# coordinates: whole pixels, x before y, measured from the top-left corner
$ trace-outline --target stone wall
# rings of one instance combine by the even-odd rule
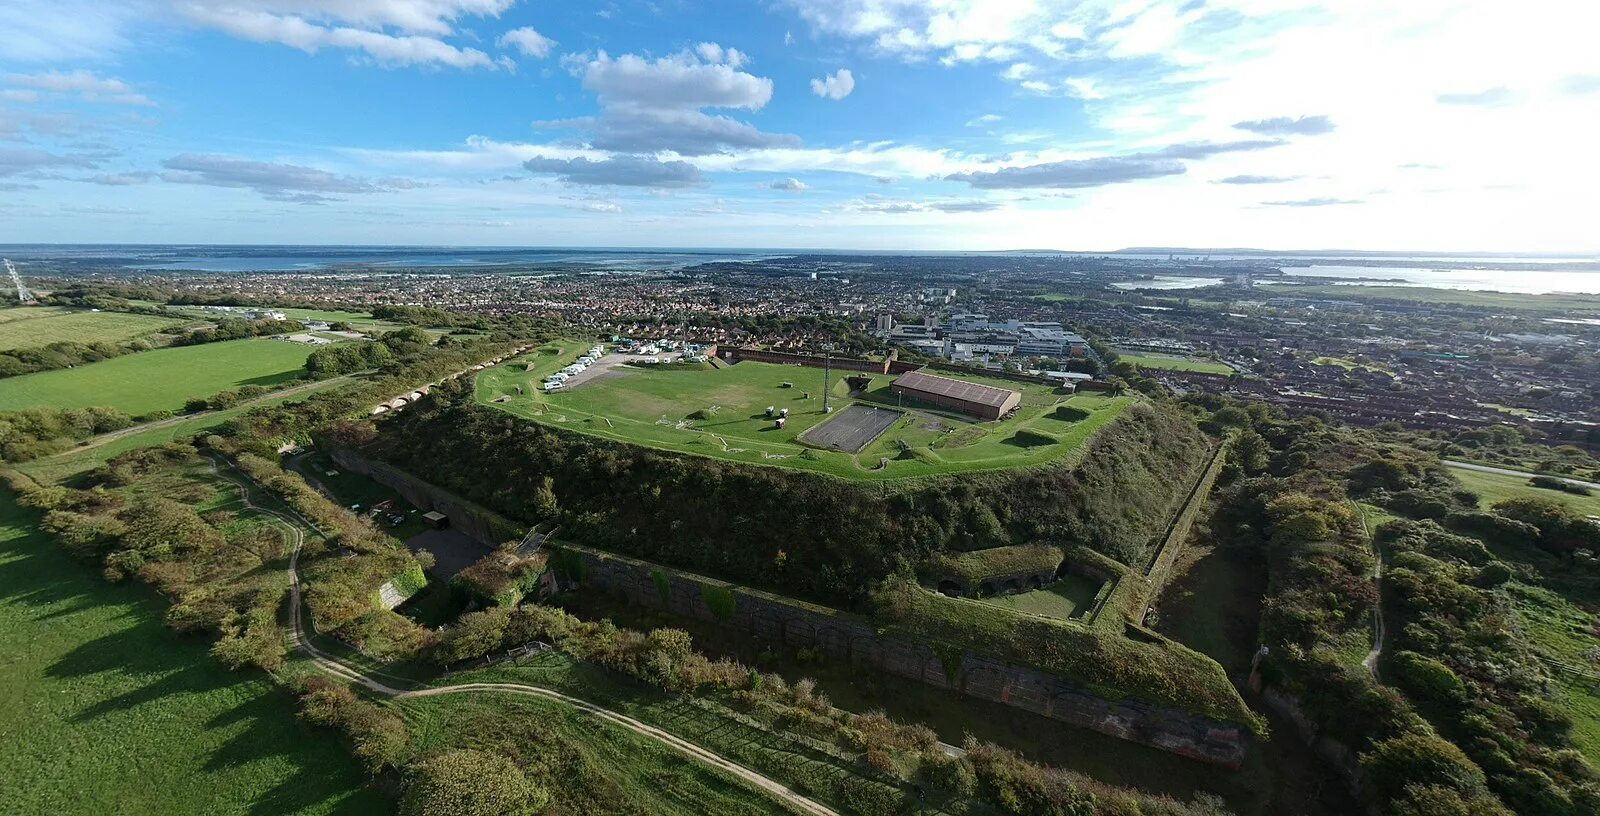
[[[1001,703],[1047,717],[1205,762],[1237,769],[1243,761],[1247,737],[1242,727],[1131,700],[1107,701],[1050,674],[968,651],[942,654],[929,645],[880,635],[868,619],[808,603],[652,565],[647,562],[563,543],[567,575],[558,576],[568,585],[615,593],[638,605],[707,621],[762,642],[820,650],[832,659],[866,666],[984,700]],[[713,594],[730,594],[735,601],[730,615],[720,617],[706,599]]]
[[[639,605],[710,622],[759,641],[820,650],[831,658],[872,668],[1150,746],[1199,761],[1237,769],[1243,762],[1249,732],[1243,727],[1132,700],[1108,701],[1053,675],[968,651],[956,654],[921,643],[880,635],[868,619],[814,604],[661,567],[652,563],[561,542],[547,546],[567,555],[551,561],[563,583],[618,594]],[[516,536],[516,528],[502,516],[386,464],[372,461],[345,448],[330,452],[337,464],[391,487],[420,509],[436,509],[450,517],[453,527],[491,546]],[[706,599],[712,594],[731,595],[734,602],[729,616],[720,617]]]
[[[393,489],[410,503],[424,512],[435,510],[448,516],[451,527],[492,548],[506,541],[520,538],[520,527],[490,510],[384,463],[369,459],[344,448],[335,447],[330,450],[331,459],[346,470],[367,476]]]

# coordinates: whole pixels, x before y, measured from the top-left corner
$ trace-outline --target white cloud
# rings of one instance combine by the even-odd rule
[[[818,96],[834,100],[840,100],[850,95],[856,87],[852,72],[848,69],[842,68],[833,73],[820,78],[815,78],[810,81],[810,86],[813,93]]]
[[[502,48],[515,48],[524,55],[537,59],[546,58],[558,42],[541,34],[531,27],[520,27],[507,32],[498,39],[497,44]]]
[[[798,179],[791,177],[773,181],[765,185],[768,189],[781,191],[800,192],[810,189],[808,185]]]
[[[162,180],[171,183],[250,189],[271,200],[305,204],[318,204],[339,200],[332,195],[386,192],[416,187],[416,183],[403,179],[372,179],[339,174],[307,166],[259,161],[224,155],[204,154],[181,154],[163,162]]]
[[[35,91],[18,89],[5,89],[0,91],[0,100],[22,103],[30,103],[37,102],[39,98],[39,94]]]
[[[53,71],[30,74],[10,74],[3,77],[7,83],[50,93],[71,94],[87,101],[142,106],[153,106],[154,102],[142,94],[136,92],[123,80],[100,76],[90,71],[80,69],[68,72]]]
[[[991,124],[1002,120],[1004,118],[999,115],[988,113],[970,119],[964,124],[968,127],[976,127]]]
[[[603,50],[595,55],[569,55],[562,60],[582,81],[583,87],[596,93],[602,111],[597,117],[537,122],[536,127],[590,130],[590,146],[604,150],[634,153],[670,151],[687,156],[799,144],[795,136],[767,133],[730,116],[704,113],[705,108],[760,110],[772,99],[773,81],[737,69],[749,59],[741,51],[703,42],[696,49],[654,59],[629,53],[614,58]]]
[[[189,21],[250,41],[281,44],[310,53],[327,48],[361,51],[382,66],[437,65],[458,68],[512,68],[509,59],[496,60],[477,48],[455,46],[442,38],[457,34],[455,21],[464,16],[496,17],[515,0],[220,0],[177,0],[177,11]]]

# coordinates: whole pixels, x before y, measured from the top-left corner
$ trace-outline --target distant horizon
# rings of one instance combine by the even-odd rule
[[[1072,255],[1141,255],[1146,254],[1276,256],[1348,258],[1532,259],[1555,261],[1600,261],[1600,251],[1481,251],[1381,250],[1326,248],[1281,249],[1262,247],[1128,246],[1115,249],[1087,250],[1044,248],[970,249],[926,249],[904,248],[747,246],[735,245],[575,245],[417,243],[348,243],[170,242],[34,242],[0,243],[0,250],[11,248],[33,250],[53,248],[107,249],[202,248],[235,249],[420,250],[568,252],[623,252],[701,253],[722,252],[814,254],[943,255],[1055,254]]]

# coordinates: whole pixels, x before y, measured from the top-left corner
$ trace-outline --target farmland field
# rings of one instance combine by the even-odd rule
[[[0,410],[16,410],[34,407],[74,408],[106,405],[136,416],[158,410],[180,410],[188,398],[207,396],[246,385],[275,386],[300,375],[311,348],[298,344],[266,339],[251,339],[151,350],[73,368],[0,379]]]
[[[841,372],[835,372],[831,404],[836,412],[852,404],[904,410],[907,414],[858,454],[813,449],[796,441],[801,434],[830,417],[822,412],[822,370],[749,361],[719,368],[704,365],[644,367],[620,366],[570,390],[547,394],[537,387],[544,376],[565,366],[589,347],[589,340],[556,342],[482,372],[476,383],[478,401],[537,422],[647,446],[745,462],[771,464],[864,479],[887,479],[1045,463],[1078,451],[1093,432],[1116,417],[1135,398],[1058,394],[1052,386],[960,375],[961,379],[1022,391],[1022,406],[1009,420],[985,422],[899,401],[890,390],[891,376],[874,375],[865,391],[850,395]],[[767,407],[790,410],[787,424],[780,429],[765,415]]]
[[[98,312],[51,307],[15,307],[0,310],[0,351],[40,347],[59,342],[96,343],[114,343],[159,332],[188,322],[181,319],[115,312]]]
[[[1233,369],[1222,363],[1213,360],[1155,353],[1131,353],[1118,350],[1118,359],[1145,368],[1216,374],[1233,374]]]
[[[119,814],[138,816],[186,813],[360,814],[393,812],[390,801],[362,785],[363,772],[332,732],[311,729],[297,721],[291,696],[259,674],[230,673],[208,655],[206,641],[183,637],[163,627],[160,598],[141,585],[107,585],[92,567],[74,562],[39,533],[31,513],[18,507],[10,494],[0,490],[0,654],[0,686],[0,755],[7,759],[0,781],[0,812],[63,816]]]

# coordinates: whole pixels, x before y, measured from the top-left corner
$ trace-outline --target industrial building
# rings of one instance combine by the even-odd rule
[[[928,374],[921,371],[912,371],[901,375],[890,386],[896,395],[988,420],[998,419],[1018,409],[1022,395],[1017,391]]]

